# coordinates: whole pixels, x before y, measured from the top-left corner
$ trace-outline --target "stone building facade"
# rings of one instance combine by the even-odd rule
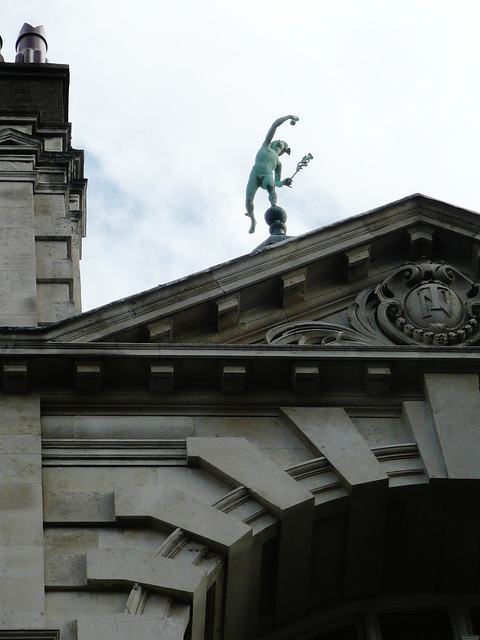
[[[72,148],[68,115],[68,67],[22,61],[0,64],[0,368],[0,639],[123,640],[370,640],[479,638],[480,466],[479,324],[480,308],[480,215],[420,195],[416,195],[89,312],[80,313],[79,263],[86,211],[82,152]]]

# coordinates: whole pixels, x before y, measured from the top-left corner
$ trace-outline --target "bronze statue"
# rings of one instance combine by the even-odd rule
[[[256,225],[256,220],[254,214],[254,199],[257,191],[260,187],[264,189],[268,192],[268,197],[271,205],[276,205],[277,201],[276,187],[291,186],[292,182],[292,178],[281,179],[282,167],[279,157],[285,153],[290,154],[290,149],[287,143],[281,140],[272,141],[277,128],[286,121],[289,120],[291,125],[295,125],[299,118],[292,115],[287,115],[276,120],[270,128],[263,143],[256,156],[254,165],[251,171],[246,190],[246,205],[247,211],[245,215],[251,218],[250,234],[254,233]]]

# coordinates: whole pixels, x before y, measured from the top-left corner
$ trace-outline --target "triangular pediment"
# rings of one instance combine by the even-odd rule
[[[247,344],[264,343],[279,333],[279,328],[296,323],[320,322],[351,331],[355,329],[349,318],[349,310],[362,291],[371,290],[408,261],[431,260],[436,263],[447,262],[463,273],[473,282],[480,267],[480,216],[475,213],[417,194],[379,208],[271,246],[185,278],[110,304],[50,327],[43,332],[46,340],[57,342],[119,342],[201,344]]]
[[[8,127],[9,128],[3,128],[0,132],[0,146],[4,148],[7,147],[15,147],[17,148],[22,147],[27,149],[36,151],[42,149],[42,140],[31,135],[20,131],[16,129]]]

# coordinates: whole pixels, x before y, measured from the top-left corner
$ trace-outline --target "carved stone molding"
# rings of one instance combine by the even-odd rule
[[[440,346],[475,344],[478,340],[480,333],[480,285],[472,280],[452,266],[437,262],[424,261],[405,264],[374,288],[363,291],[349,309],[349,321],[354,328],[370,338],[381,333],[395,344],[427,345]]]
[[[274,345],[283,344],[335,346],[343,344],[371,346],[399,344],[422,346],[466,346],[480,343],[480,285],[454,267],[440,262],[424,260],[417,262],[409,262],[398,268],[382,282],[361,292],[348,310],[349,327],[321,321],[307,321],[291,322],[272,329],[266,334],[266,343]]]
[[[53,629],[0,629],[0,640],[60,640],[60,634],[59,630]]]
[[[325,322],[313,321],[307,322],[293,322],[276,327],[267,332],[266,337],[267,343],[272,345],[287,344],[310,345],[322,345],[355,344],[369,346],[378,344],[378,340],[375,336],[371,339],[359,332],[344,326]]]

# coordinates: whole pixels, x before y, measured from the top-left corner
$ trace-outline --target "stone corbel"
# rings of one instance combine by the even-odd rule
[[[430,259],[432,256],[434,232],[434,229],[430,227],[422,225],[416,225],[408,229],[407,228],[409,260],[417,260],[423,257]]]
[[[151,342],[170,342],[172,337],[173,325],[173,321],[169,318],[164,318],[157,321],[152,322],[147,325],[147,328],[149,332],[149,337]]]
[[[89,363],[86,362],[82,363],[77,363],[75,368],[76,388],[77,393],[86,394],[95,394],[100,391],[102,374],[102,366],[98,363]]]
[[[345,252],[347,260],[347,280],[350,284],[368,277],[368,272],[370,260],[371,245],[369,244]]]
[[[156,394],[168,394],[173,393],[175,373],[174,366],[171,364],[150,364],[150,392]]]
[[[318,391],[319,379],[319,367],[317,366],[293,365],[292,370],[292,378],[294,393],[300,395],[313,395]]]
[[[240,364],[223,364],[221,368],[221,384],[223,393],[230,395],[240,395],[245,393],[246,389],[247,374],[245,366]]]
[[[27,388],[28,368],[26,363],[17,363],[13,364],[3,364],[3,392],[13,394],[26,392]]]
[[[238,325],[239,317],[239,298],[237,294],[235,296],[219,300],[215,302],[217,323],[217,331],[220,332]]]
[[[306,269],[302,269],[281,276],[282,288],[282,307],[285,309],[295,306],[303,302],[305,297],[306,279]]]
[[[365,368],[365,377],[366,391],[369,396],[378,397],[383,397],[389,395],[390,391],[392,375],[392,370],[390,365],[386,364],[381,365],[379,364],[366,363]]]

